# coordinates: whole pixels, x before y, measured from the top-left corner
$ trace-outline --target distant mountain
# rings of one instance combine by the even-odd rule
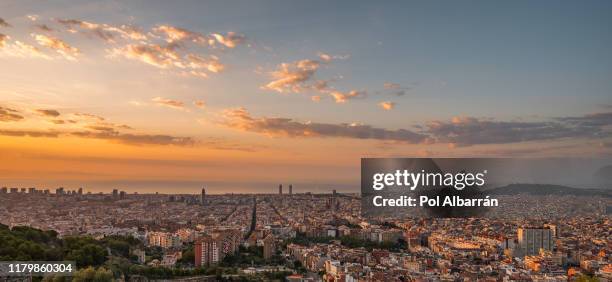
[[[525,194],[538,195],[558,195],[560,196],[565,195],[588,196],[612,197],[612,190],[606,189],[588,189],[576,188],[558,185],[542,184],[511,184],[509,185],[495,188],[483,191],[487,194],[492,195],[513,195],[527,193]]]

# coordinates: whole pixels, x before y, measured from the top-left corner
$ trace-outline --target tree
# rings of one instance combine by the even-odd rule
[[[96,269],[90,266],[84,269],[82,269],[76,272],[73,277],[73,282],[106,282],[113,281],[113,275],[111,271],[107,269],[101,267]]]
[[[97,245],[93,244],[87,244],[74,249],[69,251],[65,258],[68,260],[72,260],[76,261],[77,267],[96,266],[100,266],[106,259],[106,251],[101,247]]]
[[[597,282],[601,281],[599,279],[595,277],[591,277],[587,275],[580,275],[576,280],[576,282]]]
[[[190,264],[188,265],[194,264],[195,260],[195,253],[193,245],[191,244],[183,251],[181,259],[179,261],[180,263],[185,264]]]

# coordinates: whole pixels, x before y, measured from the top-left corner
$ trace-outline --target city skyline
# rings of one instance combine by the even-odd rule
[[[563,1],[488,3],[395,2],[382,6],[371,3],[333,2],[286,3],[281,1],[265,1],[244,10],[245,2],[184,2],[179,6],[162,2],[129,2],[20,1],[0,3],[0,114],[0,186],[85,188],[95,192],[119,189],[131,192],[196,192],[205,184],[209,193],[274,191],[279,182],[294,185],[295,192],[358,191],[360,157],[577,157],[609,160],[612,156],[611,58],[606,54],[612,38],[607,29],[612,21],[608,16],[612,3],[605,1],[578,3]]]

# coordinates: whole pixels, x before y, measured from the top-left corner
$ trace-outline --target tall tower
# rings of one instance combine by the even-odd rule
[[[337,192],[334,188],[332,195],[331,204],[331,209],[333,210],[337,210],[338,206]]]
[[[292,195],[293,190],[292,192],[292,186],[290,183],[289,188],[289,195]]]
[[[282,195],[282,184],[279,184],[279,188],[278,189],[279,195]]]
[[[200,204],[203,205],[205,205],[206,201],[206,191],[204,187],[201,190],[200,200]]]

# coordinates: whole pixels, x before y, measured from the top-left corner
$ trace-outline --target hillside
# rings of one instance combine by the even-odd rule
[[[485,191],[490,195],[513,195],[527,193],[525,194],[540,195],[560,195],[558,196],[566,195],[587,196],[591,196],[612,197],[612,190],[600,189],[586,189],[576,188],[558,185],[542,184],[511,184],[509,185],[495,188]]]

